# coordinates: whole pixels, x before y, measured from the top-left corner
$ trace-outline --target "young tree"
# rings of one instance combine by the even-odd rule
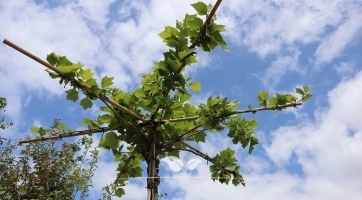
[[[112,86],[113,77],[104,76],[100,82],[93,78],[92,69],[85,69],[81,63],[73,63],[64,56],[59,56],[54,53],[49,54],[46,58],[48,62],[43,61],[12,43],[6,40],[3,42],[13,47],[49,68],[49,75],[54,79],[59,79],[60,84],[69,84],[73,87],[66,91],[67,99],[76,102],[79,97],[79,91],[85,95],[80,101],[80,105],[85,109],[92,108],[94,100],[100,99],[106,105],[99,108],[106,114],[99,115],[96,119],[85,118],[81,123],[89,129],[82,132],[68,132],[61,137],[69,137],[81,134],[100,132],[107,132],[98,146],[111,150],[119,165],[117,169],[119,172],[114,182],[104,188],[108,195],[122,196],[125,192],[122,188],[129,178],[142,176],[141,163],[146,161],[148,178],[147,183],[148,199],[158,199],[159,171],[159,159],[168,156],[179,156],[180,151],[190,152],[205,159],[212,164],[210,170],[212,179],[227,184],[231,181],[236,186],[240,184],[245,185],[244,179],[240,173],[234,150],[230,148],[223,150],[212,158],[191,145],[195,142],[204,142],[207,135],[211,132],[221,132],[228,129],[228,135],[234,144],[240,144],[244,148],[248,147],[248,153],[252,152],[258,140],[255,136],[255,128],[259,125],[255,119],[248,120],[239,115],[243,113],[254,113],[266,110],[280,110],[290,107],[297,107],[312,96],[307,86],[295,89],[300,97],[290,94],[277,94],[271,97],[268,92],[262,91],[258,93],[257,98],[261,107],[255,108],[249,105],[247,110],[238,110],[240,101],[231,101],[224,97],[208,97],[207,102],[196,105],[190,104],[189,100],[193,97],[190,91],[201,91],[201,84],[183,75],[185,68],[197,62],[196,56],[197,48],[204,52],[210,52],[218,46],[225,50],[229,49],[221,34],[225,30],[225,26],[216,23],[216,17],[215,13],[222,0],[218,0],[214,7],[198,2],[192,5],[198,14],[186,14],[182,21],[176,20],[176,27],[168,26],[159,35],[170,49],[164,53],[164,59],[154,64],[151,73],[143,75],[140,88],[129,92],[125,92]],[[29,142],[57,138],[57,137],[41,138],[25,141]],[[126,143],[129,153],[122,153],[124,146],[121,142]]]
[[[17,142],[9,140],[5,145],[0,146],[0,199],[75,199],[76,195],[80,199],[87,197],[91,179],[96,168],[98,154],[98,150],[91,150],[92,138],[88,137],[84,137],[73,143],[64,143],[61,145],[56,145],[55,140],[51,141],[47,141],[40,143],[30,143],[22,147],[19,157],[17,151],[19,146]],[[55,120],[49,134],[54,135],[59,134],[61,124],[59,120]],[[83,151],[81,155],[75,156],[82,148]],[[90,155],[90,159],[85,157]]]

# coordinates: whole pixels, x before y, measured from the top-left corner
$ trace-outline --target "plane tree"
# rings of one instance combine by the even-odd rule
[[[65,91],[67,99],[74,102],[80,102],[82,109],[88,109],[95,105],[95,101],[101,101],[105,104],[99,107],[102,112],[96,119],[85,118],[81,123],[89,129],[77,131],[62,126],[63,134],[49,137],[43,137],[47,132],[45,128],[33,126],[32,131],[41,135],[37,138],[21,141],[23,143],[62,138],[95,133],[105,133],[98,146],[112,151],[115,159],[118,164],[118,174],[113,183],[103,188],[110,196],[115,195],[120,197],[125,194],[124,187],[129,179],[142,176],[141,163],[146,162],[148,179],[146,187],[148,191],[147,199],[158,199],[158,187],[160,183],[159,170],[160,159],[169,156],[178,156],[181,151],[192,153],[206,160],[210,163],[211,180],[226,184],[231,183],[236,186],[245,184],[238,161],[235,157],[235,151],[231,148],[224,149],[216,155],[210,156],[194,147],[194,143],[205,142],[206,137],[215,132],[226,132],[232,143],[240,145],[251,153],[258,142],[255,132],[259,123],[254,119],[246,119],[240,114],[247,113],[255,113],[268,110],[279,111],[288,108],[298,107],[312,96],[307,86],[296,88],[296,94],[288,94],[277,93],[273,95],[264,90],[257,93],[257,106],[247,105],[244,110],[238,110],[240,102],[236,100],[230,100],[226,97],[210,96],[206,102],[195,105],[190,102],[193,92],[201,91],[201,83],[194,80],[184,75],[185,68],[197,63],[197,53],[210,53],[218,46],[227,51],[228,47],[221,33],[226,30],[224,25],[218,24],[215,13],[222,1],[218,0],[214,6],[199,2],[191,5],[195,10],[197,14],[186,14],[183,20],[176,20],[175,26],[167,26],[159,35],[168,48],[163,54],[163,59],[154,64],[151,72],[143,75],[140,87],[132,91],[123,91],[113,86],[113,77],[105,76],[100,80],[95,79],[92,70],[55,53],[50,53],[44,61],[7,40],[3,42],[23,53],[45,66],[51,78],[59,80],[60,84],[72,86],[69,90]]]

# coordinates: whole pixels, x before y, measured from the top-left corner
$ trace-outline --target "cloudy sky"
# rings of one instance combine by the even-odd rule
[[[224,35],[231,52],[225,52],[219,49],[210,54],[198,53],[199,64],[188,68],[186,72],[196,80],[202,82],[203,91],[194,95],[194,103],[201,102],[211,95],[222,95],[242,102],[240,109],[246,108],[248,104],[257,105],[256,94],[261,90],[276,92],[293,92],[294,88],[305,84],[310,86],[313,98],[302,107],[281,112],[263,112],[244,116],[257,119],[262,124],[257,128],[260,142],[251,156],[239,146],[232,145],[225,134],[214,134],[207,138],[207,144],[192,144],[211,156],[228,147],[236,148],[241,171],[246,180],[247,187],[220,184],[211,180],[206,161],[202,161],[194,170],[174,172],[167,162],[161,162],[161,176],[165,176],[160,187],[160,192],[169,194],[169,199],[309,199],[342,199],[355,200],[362,199],[362,69],[362,0],[281,0],[277,1],[263,0],[224,0],[217,13],[219,23],[226,25],[227,31]],[[142,74],[150,71],[153,62],[158,61],[166,48],[158,34],[167,25],[174,25],[176,19],[183,19],[184,14],[194,12],[190,0],[123,0],[86,1],[82,0],[22,0],[12,1],[0,0],[0,40],[8,39],[44,59],[51,52],[67,56],[71,61],[80,62],[97,72],[97,77],[108,75],[115,76],[115,85],[127,92],[137,87]],[[84,111],[79,105],[65,100],[64,89],[44,72],[44,67],[3,44],[0,47],[0,96],[7,97],[9,105],[5,116],[16,123],[14,127],[1,132],[2,136],[20,138],[30,133],[29,128],[34,125],[50,126],[54,118],[60,118],[69,126],[80,130],[82,118],[98,116],[99,112],[97,107]],[[116,166],[109,152],[102,152],[99,168],[93,179],[94,188],[89,199],[96,199],[100,196],[102,187],[114,179]],[[127,186],[125,199],[146,199],[145,179],[136,179]],[[187,168],[187,162],[197,158],[193,155],[182,154],[181,160]],[[217,0],[207,0],[204,2],[214,4]]]

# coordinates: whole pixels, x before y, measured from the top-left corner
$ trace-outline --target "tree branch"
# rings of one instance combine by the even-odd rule
[[[11,42],[6,39],[4,39],[3,43],[11,47],[29,57],[46,67],[52,70],[60,75],[62,75],[62,73],[55,67],[51,65],[45,61],[36,56],[22,48]],[[142,121],[142,122],[146,122],[146,120],[140,116],[136,114],[130,110],[120,105],[114,101],[105,96],[106,95],[98,94],[99,98],[107,102],[126,113]],[[72,78],[66,77],[67,79],[75,85],[79,85],[82,89],[87,91],[88,92],[93,94],[88,86],[83,84]]]
[[[123,174],[128,166],[130,162],[134,157],[135,159],[135,155],[134,155],[136,152],[136,150],[134,149],[131,154],[127,159],[125,162],[125,163],[120,171],[117,175],[116,180],[115,179],[114,184],[118,183],[117,182]]]
[[[183,141],[179,141],[180,143],[184,145],[198,154],[199,154],[200,157],[205,158],[203,159],[210,161],[208,162],[214,163],[213,159],[207,155],[203,153],[197,149],[188,144]]]
[[[200,156],[198,153],[190,149],[178,148],[172,148],[171,150],[167,150],[161,151],[159,152],[162,153],[167,152],[175,150],[183,151],[187,151],[192,153],[198,156]]]
[[[70,137],[78,136],[83,135],[97,133],[104,132],[102,133],[112,130],[105,127],[100,127],[102,128],[86,130],[70,132],[70,133],[61,134],[49,136],[47,137],[34,138],[32,139],[18,141],[20,145],[26,143],[30,143],[39,141],[43,141],[59,139]],[[116,130],[115,128],[114,130]]]
[[[199,156],[205,159],[214,164],[215,164],[215,163],[212,158],[207,155],[203,153],[197,149],[189,145],[183,141],[180,141],[181,144],[183,144],[192,150],[196,152],[198,152],[196,153],[200,155]],[[245,182],[243,177],[240,173],[236,171],[233,171],[227,170],[233,173],[235,177],[236,175],[237,177],[241,182],[243,186],[245,186]]]
[[[196,126],[182,134],[174,139],[171,140],[163,144],[162,143],[162,147],[164,147],[168,145],[172,144],[179,141],[186,135],[192,131],[200,127],[200,125]]]
[[[238,110],[230,112],[230,115],[237,114],[247,113],[260,111],[271,110],[279,110],[284,109],[290,107],[296,107],[302,105],[302,103],[300,102],[298,103],[289,103],[282,105],[281,105],[274,107],[271,106],[267,107],[261,107],[252,109]],[[190,121],[195,120],[199,118],[199,116],[195,116],[193,117],[188,117],[176,119],[173,119],[165,120],[165,122],[167,121],[171,122],[175,122]]]

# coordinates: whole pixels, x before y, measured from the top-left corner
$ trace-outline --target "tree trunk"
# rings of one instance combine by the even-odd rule
[[[159,165],[160,161],[159,161],[156,149],[156,144],[155,140],[152,140],[150,144],[149,155],[147,161],[147,166],[148,164],[147,171],[148,175],[147,184],[148,195],[147,196],[147,200],[157,200],[158,198],[158,187],[160,183],[160,179],[158,175],[159,169]]]

